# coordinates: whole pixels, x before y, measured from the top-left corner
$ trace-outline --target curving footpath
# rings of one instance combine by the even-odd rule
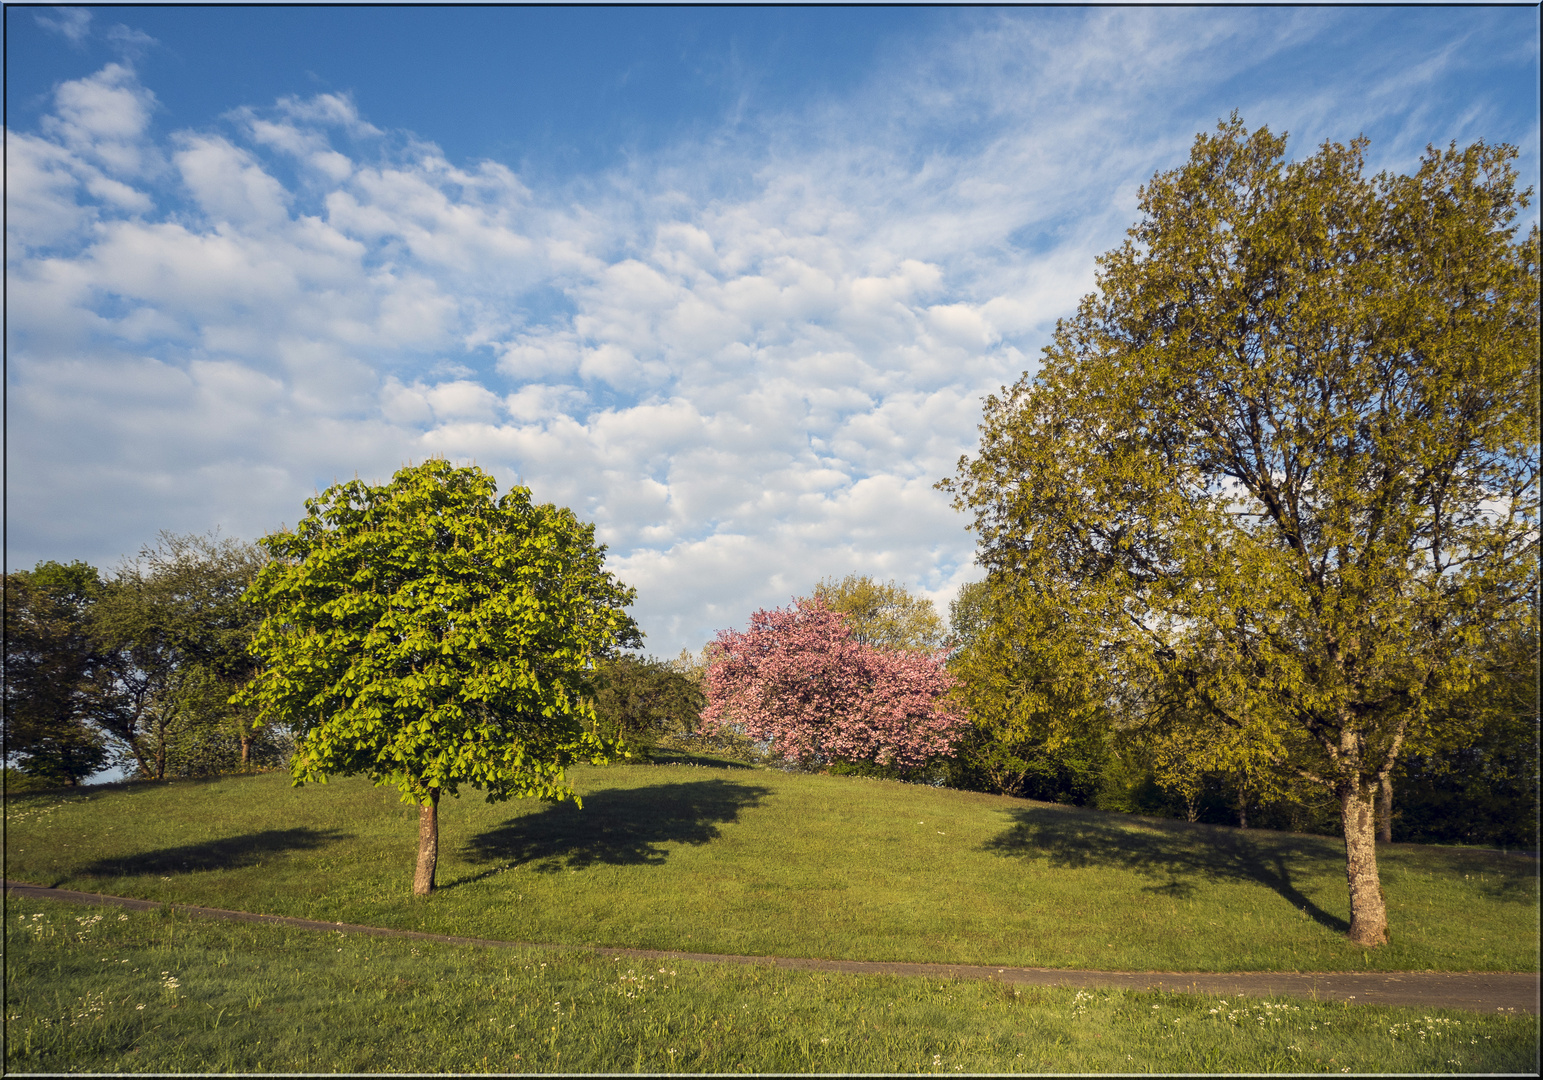
[[[575,945],[557,945],[491,940],[234,911],[51,888],[6,880],[2,883],[7,896],[118,906],[141,910],[171,909],[182,914],[316,930],[410,939],[457,945],[557,949],[614,956],[767,965],[790,969],[841,973],[991,979],[1014,984],[1076,988],[1109,988],[1201,993],[1218,995],[1285,996],[1358,1004],[1539,1013],[1540,979],[1539,973],[1492,972],[1328,972],[1322,973],[1254,972],[1219,973],[1098,971],[932,963],[880,962],[715,954]]]

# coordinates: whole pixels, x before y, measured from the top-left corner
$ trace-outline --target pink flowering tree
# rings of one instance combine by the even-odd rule
[[[944,652],[880,649],[858,642],[842,616],[817,600],[800,600],[792,608],[755,611],[747,631],[721,630],[711,648],[702,727],[709,735],[726,726],[737,727],[750,738],[768,742],[774,755],[809,766],[831,763],[871,763],[910,772],[950,753],[969,726],[962,710],[952,699],[954,680],[943,666]]]

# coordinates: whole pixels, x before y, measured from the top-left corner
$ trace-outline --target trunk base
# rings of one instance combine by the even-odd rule
[[[1388,942],[1386,907],[1381,888],[1376,859],[1376,802],[1379,792],[1356,783],[1348,786],[1340,793],[1346,852],[1347,881],[1349,888],[1351,920],[1348,936],[1351,941],[1364,947],[1378,947]]]
[[[418,855],[413,890],[414,896],[425,897],[431,894],[436,886],[435,876],[437,864],[438,834],[437,811],[439,792],[436,788],[429,793],[429,801],[420,805]]]

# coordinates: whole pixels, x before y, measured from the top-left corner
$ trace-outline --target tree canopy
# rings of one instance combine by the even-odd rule
[[[457,468],[437,459],[399,470],[388,484],[373,486],[357,480],[333,486],[306,503],[306,515],[295,528],[260,541],[273,557],[248,594],[265,614],[251,648],[264,664],[241,698],[257,707],[259,721],[291,724],[299,734],[291,772],[297,784],[337,774],[362,774],[420,805],[420,842],[415,894],[432,892],[437,859],[439,798],[466,784],[482,789],[490,802],[513,797],[575,798],[563,769],[578,760],[604,761],[607,748],[593,732],[595,716],[585,694],[596,662],[619,648],[641,645],[639,630],[625,611],[635,594],[604,570],[604,548],[570,510],[533,502],[529,490],[516,486],[498,498],[494,479],[476,467]]]
[[[1131,697],[1127,721],[1162,739],[1184,739],[1213,768],[1247,772],[1258,785],[1312,784],[1338,800],[1346,839],[1352,939],[1368,946],[1386,941],[1386,914],[1375,865],[1374,800],[1404,749],[1440,745],[1463,720],[1440,705],[1486,675],[1480,658],[1485,635],[1535,618],[1538,520],[1538,228],[1518,239],[1516,221],[1530,194],[1516,190],[1513,148],[1483,144],[1428,151],[1413,174],[1364,176],[1365,140],[1325,145],[1304,161],[1286,162],[1284,136],[1247,130],[1236,116],[1196,140],[1187,164],[1154,178],[1140,193],[1141,219],[1122,246],[1100,257],[1097,289],[1057,329],[1038,373],[986,400],[980,452],[944,484],[973,515],[981,563],[1034,611],[1050,615],[1064,660],[1108,694]]]

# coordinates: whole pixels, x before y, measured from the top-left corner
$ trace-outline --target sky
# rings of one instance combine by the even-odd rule
[[[595,523],[612,571],[634,589],[648,653],[668,658],[849,572],[894,580],[946,606],[962,584],[981,577],[966,519],[934,485],[975,449],[982,398],[1033,369],[1055,326],[1095,284],[1096,258],[1135,224],[1140,185],[1185,161],[1192,140],[1230,114],[1290,135],[1290,157],[1366,134],[1370,170],[1412,171],[1427,144],[1511,142],[1524,185],[1539,177],[1538,8],[320,8],[6,7],[6,567],[83,558],[109,572],[165,530],[253,539],[296,522],[319,489],[356,476],[374,483],[432,455],[479,467]]]

